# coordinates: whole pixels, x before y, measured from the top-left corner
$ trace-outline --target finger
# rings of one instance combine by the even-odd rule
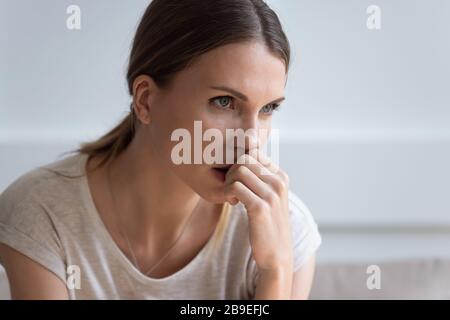
[[[266,168],[271,172],[275,174],[277,174],[280,169],[281,171],[281,168],[270,159],[262,150],[258,149],[257,149],[253,152],[257,154],[251,156],[255,157],[265,168]]]
[[[240,181],[241,182],[254,193],[258,196],[263,199],[268,199],[273,191],[268,184],[263,181],[249,168],[245,165],[236,165],[227,172],[225,180],[225,185],[230,184],[236,181]]]
[[[245,164],[239,164],[239,166],[243,166],[247,168],[262,181],[270,186],[272,190],[278,194],[281,194],[286,188],[285,182],[282,177],[276,174],[264,174],[264,170],[268,170],[259,162],[255,158],[251,159],[245,159]],[[242,156],[246,158],[250,158],[253,156],[247,155]],[[269,198],[266,193],[265,199]]]
[[[245,164],[249,162],[244,162],[244,160],[247,161],[251,161],[250,164],[255,164],[253,163],[258,162],[262,164],[264,168],[261,173],[266,175],[275,174],[276,174],[279,169],[279,167],[274,164],[271,159],[264,154],[259,148],[255,148],[250,150],[248,155],[247,154],[242,155],[238,160],[239,165],[240,164]],[[249,156],[252,158],[245,158],[245,156]]]
[[[238,199],[243,203],[249,214],[253,211],[259,209],[263,204],[261,199],[241,182],[239,181],[235,181],[225,187],[225,192],[226,196],[230,199],[234,197]]]
[[[238,158],[238,163],[244,163],[239,165],[244,165],[251,169],[261,180],[271,185],[275,191],[280,192],[284,189],[289,187],[289,178],[287,174],[280,168],[274,164],[266,161],[266,166],[262,163],[250,155],[246,154],[239,159]]]
[[[282,180],[288,187],[289,183],[289,177],[285,171],[283,170],[268,157],[260,150],[259,149],[255,152],[257,152],[258,159],[261,164],[262,164],[272,173],[279,176]],[[263,173],[266,174],[268,173]]]

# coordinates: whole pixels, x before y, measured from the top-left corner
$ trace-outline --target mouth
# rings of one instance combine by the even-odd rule
[[[231,167],[233,165],[227,165],[223,166],[213,167],[212,170],[216,176],[221,182],[225,181],[225,177],[228,171]]]
[[[229,169],[230,169],[232,165],[224,165],[226,166],[214,167],[213,169],[226,173],[227,173]]]

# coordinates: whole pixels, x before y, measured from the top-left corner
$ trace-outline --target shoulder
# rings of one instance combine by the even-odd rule
[[[5,219],[18,209],[26,206],[33,205],[36,203],[40,196],[45,193],[48,185],[49,185],[52,174],[40,168],[35,168],[23,174],[14,180],[0,195],[0,222]]]
[[[288,197],[289,207],[289,211],[291,219],[298,220],[309,227],[313,228],[317,228],[317,225],[310,210],[302,200],[293,192],[289,189]]]
[[[322,238],[317,225],[310,210],[302,200],[293,192],[289,191],[289,208],[293,238],[294,254],[294,270],[297,271],[319,248],[322,242]]]
[[[32,169],[19,176],[0,194],[0,223],[9,224],[14,222],[18,223],[25,219],[29,222],[40,218],[43,213],[46,206],[51,207],[56,203],[62,199],[61,195],[74,193],[74,183],[73,179],[79,173],[80,155],[74,155]]]
[[[68,177],[76,177],[80,158],[76,156],[72,156],[33,169],[21,175],[6,188],[0,195],[0,243],[7,245],[50,270],[63,279],[65,274],[64,268],[65,254],[62,238],[71,228],[64,227],[68,217],[72,214],[74,209],[71,201],[77,201],[77,183],[75,179]]]

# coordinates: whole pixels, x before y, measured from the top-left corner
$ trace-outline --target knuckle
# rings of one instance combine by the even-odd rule
[[[279,197],[274,193],[270,193],[267,198],[267,202],[271,208],[272,207],[275,206],[278,202],[279,201]]]
[[[240,181],[234,181],[231,185],[232,191],[236,192],[242,189],[243,185]]]
[[[281,170],[281,175],[284,181],[285,185],[289,185],[290,180],[289,175],[285,172]]]
[[[240,165],[236,170],[236,175],[240,177],[241,177],[247,174],[247,172],[248,168],[243,165]]]
[[[285,190],[285,185],[284,181],[280,178],[275,178],[273,183],[273,187],[276,193],[280,194],[281,193]]]
[[[266,210],[266,206],[264,202],[262,201],[258,201],[253,205],[253,209],[260,214]]]

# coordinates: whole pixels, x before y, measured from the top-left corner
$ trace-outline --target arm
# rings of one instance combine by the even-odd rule
[[[292,286],[291,300],[304,300],[308,299],[311,289],[313,281],[315,269],[315,255],[312,255],[306,262],[298,271],[294,273],[293,285]]]
[[[312,284],[314,275],[315,263],[315,254],[298,270],[294,274],[287,269],[281,269],[278,271],[269,272],[269,271],[261,272],[256,288],[254,300],[265,300],[263,299],[275,300],[279,299],[286,300],[304,300],[308,299]]]
[[[255,295],[254,300],[287,300],[289,299],[292,286],[292,272],[288,269],[285,268],[274,271],[262,271],[258,279],[256,287]]]
[[[31,259],[8,246],[0,244],[0,259],[6,271],[9,283],[12,299],[53,299],[64,300],[69,298],[66,284],[54,274],[44,267]]]

